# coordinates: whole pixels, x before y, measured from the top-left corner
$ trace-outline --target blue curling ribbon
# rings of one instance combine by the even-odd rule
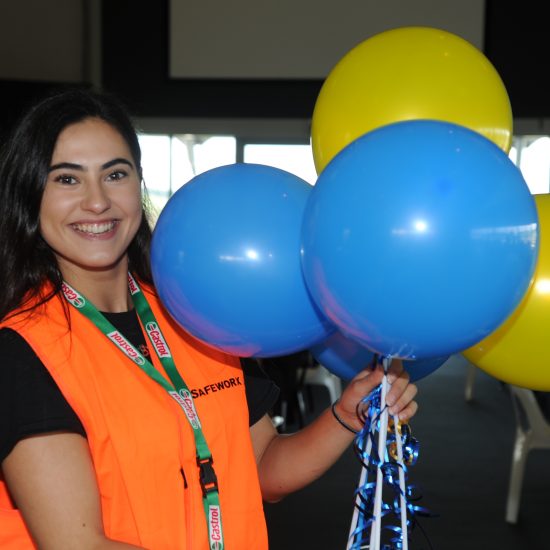
[[[401,526],[401,497],[403,497],[407,513],[407,529],[408,535],[418,523],[418,516],[433,517],[434,515],[425,508],[415,504],[421,497],[414,485],[407,485],[408,468],[417,462],[419,450],[418,441],[412,436],[410,428],[407,424],[401,424],[398,429],[388,432],[384,456],[379,456],[377,441],[379,436],[381,415],[385,407],[381,402],[381,385],[375,389],[358,404],[357,413],[363,423],[363,427],[356,437],[354,443],[355,453],[367,473],[366,482],[356,488],[355,495],[355,505],[358,511],[357,525],[350,535],[350,550],[360,550],[368,547],[370,540],[370,533],[374,519],[374,504],[376,488],[376,482],[368,480],[372,475],[376,476],[377,469],[381,468],[383,484],[393,495],[390,504],[382,501],[381,519],[398,518],[399,526],[392,523],[381,525],[381,532],[389,532],[389,541],[381,544],[380,550],[403,550],[403,534]],[[399,464],[396,453],[389,453],[388,449],[396,449],[396,436],[401,438],[403,462]],[[401,489],[399,479],[400,470],[404,471],[405,491]],[[419,526],[430,547],[431,545],[423,529]]]
[[[377,425],[380,415],[381,388],[378,387],[362,400],[358,407],[358,414],[363,422],[363,429],[356,435],[354,449],[359,460],[369,475],[376,472],[377,468],[383,464],[378,454],[371,428]],[[374,519],[373,511],[376,486],[376,482],[367,482],[357,488],[355,492],[357,506],[359,514],[356,528],[351,535],[353,542],[351,549],[360,550],[364,545],[369,543],[370,528]],[[382,515],[388,514],[389,509],[388,504],[382,503]],[[369,441],[371,442],[371,450],[367,449]]]

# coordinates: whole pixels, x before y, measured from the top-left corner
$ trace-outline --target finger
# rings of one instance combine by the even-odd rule
[[[375,388],[381,384],[383,376],[384,376],[383,369],[375,369],[375,371],[365,370],[352,379],[346,388],[340,399],[340,405],[346,412],[355,414],[358,404],[361,400],[372,392]]]
[[[405,391],[394,400],[389,395],[387,401],[390,414],[398,414],[407,407],[417,394],[417,388],[415,384],[410,384],[406,387]]]
[[[393,359],[388,370],[388,380],[391,384],[397,378],[404,372],[404,368],[403,361],[399,359]]]
[[[379,364],[374,363],[370,363],[372,364],[369,364],[362,370],[353,377],[351,381],[360,380],[365,378],[377,371],[379,371],[383,373],[383,367]]]
[[[408,380],[409,374],[404,369],[403,362],[400,360],[393,360],[388,371],[388,381],[391,385],[397,380],[404,377]]]
[[[415,415],[418,410],[418,403],[415,401],[411,401],[405,408],[398,413],[398,417],[400,421],[404,422],[409,420],[410,419]]]
[[[394,379],[390,386],[386,399],[386,403],[390,406],[397,402],[397,401],[410,385],[410,378],[407,372],[403,371],[400,376]]]
[[[354,391],[360,393],[363,398],[366,395],[382,382],[384,372],[382,367],[378,365],[374,370],[366,369],[360,373],[351,381]]]

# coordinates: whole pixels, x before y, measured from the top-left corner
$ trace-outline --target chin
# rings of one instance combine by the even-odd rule
[[[75,258],[73,259],[65,258],[63,263],[71,265],[82,271],[93,273],[102,272],[117,271],[121,269],[127,270],[127,262],[121,262],[121,258],[88,258]]]

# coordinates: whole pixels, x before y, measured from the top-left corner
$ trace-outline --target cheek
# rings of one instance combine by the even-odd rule
[[[133,200],[130,207],[131,207],[133,214],[139,217],[140,222],[141,220],[143,209],[143,205],[141,195],[137,197],[137,198]]]
[[[136,228],[140,225],[143,213],[143,207],[141,197],[141,193],[137,195],[129,196],[125,198],[123,205],[122,205],[127,215],[132,219],[132,223]]]
[[[49,227],[61,223],[66,216],[74,209],[74,197],[61,193],[57,193],[54,191],[50,191],[47,186],[42,199],[39,214],[39,224],[41,229]]]
[[[40,232],[45,239],[49,229],[54,221],[56,214],[56,208],[54,208],[55,200],[47,190],[45,190],[40,206],[39,215],[39,228]]]

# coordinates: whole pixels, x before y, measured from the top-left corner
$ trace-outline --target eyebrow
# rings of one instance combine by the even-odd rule
[[[62,162],[51,166],[47,171],[50,172],[61,169],[65,169],[82,171],[86,171],[86,168],[79,164],[66,162]],[[115,165],[119,164],[123,164],[127,165],[132,168],[134,167],[132,163],[128,160],[124,158],[115,158],[101,165],[101,170],[107,169]]]

